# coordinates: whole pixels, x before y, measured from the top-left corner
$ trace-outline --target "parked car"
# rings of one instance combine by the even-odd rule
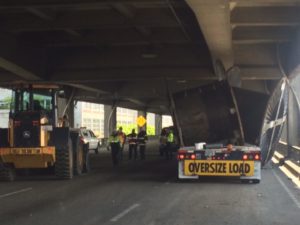
[[[80,137],[83,142],[83,143],[88,144],[89,148],[89,150],[94,150],[96,154],[98,154],[100,150],[101,142],[96,136],[93,132],[94,131],[84,128],[80,128]]]

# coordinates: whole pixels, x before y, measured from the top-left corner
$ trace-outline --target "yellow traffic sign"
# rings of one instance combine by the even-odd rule
[[[147,122],[145,118],[143,116],[139,116],[137,119],[137,124],[139,127],[143,127],[146,123]]]

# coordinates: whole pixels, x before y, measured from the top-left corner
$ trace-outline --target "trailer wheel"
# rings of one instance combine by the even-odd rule
[[[79,139],[78,142],[78,143],[74,150],[74,175],[82,175],[84,164],[84,152],[83,145],[79,143]]]
[[[72,179],[73,177],[73,158],[72,143],[70,139],[67,146],[64,147],[66,148],[58,148],[57,147],[56,152],[55,173],[56,177],[60,179]]]
[[[242,184],[249,184],[250,182],[250,180],[246,179],[242,179],[240,180]]]
[[[252,182],[253,184],[257,184],[261,182],[260,181],[259,179],[253,179]]]
[[[14,181],[16,176],[15,171],[13,168],[7,167],[3,167],[5,168],[1,168],[0,171],[0,181],[6,181],[10,182]]]

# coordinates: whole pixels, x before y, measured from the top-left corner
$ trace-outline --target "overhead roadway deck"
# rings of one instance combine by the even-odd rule
[[[293,0],[256,0],[252,1],[188,0],[139,0],[84,1],[74,0],[11,0],[1,2],[0,7],[1,27],[0,25],[1,37],[0,47],[1,51],[0,66],[2,68],[0,80],[5,82],[19,79],[32,80],[43,80],[79,84],[80,91],[76,97],[108,104],[115,103],[132,108],[146,108],[150,111],[161,113],[168,113],[168,99],[165,86],[167,82],[172,92],[192,88],[219,78],[214,72],[212,60],[217,59],[221,60],[226,70],[234,65],[239,66],[244,87],[264,92],[264,81],[277,80],[281,78],[276,57],[276,45],[293,41],[300,20],[298,15],[299,1]],[[97,92],[101,98],[93,98]]]
[[[0,83],[4,86],[18,80],[56,82],[69,85],[75,88],[75,99],[124,107],[161,114],[173,114],[177,126],[183,119],[176,116],[181,108],[172,101],[173,93],[184,92],[222,80],[228,79],[230,84],[252,92],[245,97],[251,100],[250,109],[255,107],[255,100],[253,92],[269,96],[283,77],[290,76],[295,100],[298,104],[300,95],[295,87],[299,54],[297,50],[299,46],[298,36],[300,0],[294,0],[138,0],[10,0],[0,2],[0,69]],[[267,107],[270,111],[268,120],[262,115],[257,116],[269,122],[280,121],[277,114],[274,118],[278,96],[273,97],[272,107]],[[240,137],[247,133],[243,120],[249,123],[249,119],[238,118]],[[239,111],[247,111],[243,106],[232,98],[239,118]],[[286,115],[285,109],[280,116],[283,122]],[[278,126],[273,127],[265,126],[271,131]],[[239,95],[241,91],[236,91],[233,95]],[[261,127],[260,121],[255,127]],[[205,132],[214,132],[208,128]],[[255,135],[259,133],[256,128]]]

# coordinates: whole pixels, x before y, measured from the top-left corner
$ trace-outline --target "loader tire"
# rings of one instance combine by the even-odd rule
[[[84,152],[83,150],[84,155],[83,153],[84,159],[83,172],[85,173],[89,173],[91,171],[90,162],[90,157],[88,145],[84,145],[83,148]]]
[[[71,140],[69,140],[68,145],[63,148],[57,148],[56,151],[55,173],[55,176],[59,179],[72,179],[73,177],[73,156],[72,145]]]
[[[78,143],[74,150],[74,166],[73,171],[74,169],[74,175],[78,175],[78,176],[82,175],[84,166],[84,160],[85,162],[84,155],[84,150],[83,145],[79,143],[79,139],[78,142]]]
[[[0,171],[0,181],[6,181],[10,182],[14,181],[16,176],[15,171],[14,169],[9,167],[4,167],[6,168],[1,168]]]

